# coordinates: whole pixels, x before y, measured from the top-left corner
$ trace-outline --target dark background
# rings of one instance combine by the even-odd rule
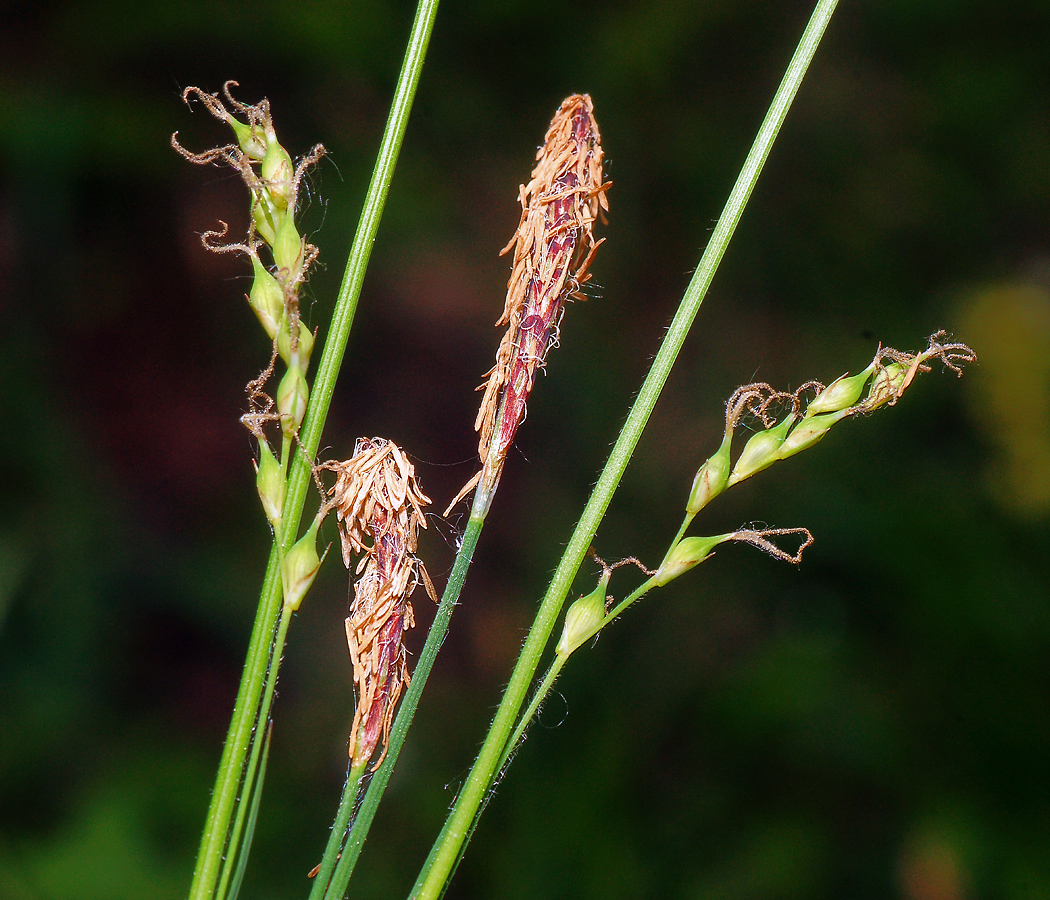
[[[724,397],[755,378],[788,387],[861,369],[881,342],[911,350],[945,327],[981,355],[961,381],[937,371],[920,379],[898,407],[841,425],[823,444],[731,491],[699,519],[693,533],[718,533],[748,522],[810,526],[818,540],[798,570],[737,546],[642,603],[575,658],[483,819],[450,898],[1050,898],[1050,538],[1050,3],[889,0],[841,4],[595,546],[609,560],[634,553],[654,565],[676,529],[693,472],[719,441]],[[204,253],[196,236],[222,219],[243,224],[248,200],[234,176],[189,165],[168,147],[171,131],[196,150],[229,140],[222,126],[178,99],[187,84],[213,91],[234,77],[244,100],[270,97],[280,136],[295,155],[322,141],[330,153],[310,177],[302,221],[322,253],[305,313],[323,337],[412,20],[408,2],[5,3],[0,14],[0,422],[0,898],[103,900],[184,897],[247,641],[270,535],[254,494],[243,385],[264,366],[270,348],[245,303],[246,262]],[[494,357],[508,265],[496,255],[517,225],[516,195],[554,109],[572,91],[592,93],[607,153],[611,211],[588,300],[570,308],[509,464],[449,636],[353,884],[354,898],[404,896],[482,737],[536,604],[703,247],[811,8],[804,2],[650,0],[620,3],[448,1],[438,22],[327,429],[323,455],[346,458],[357,435],[385,435],[406,447],[438,511],[473,472],[475,388]],[[342,786],[352,687],[342,631],[348,577],[333,555],[293,625],[276,705],[273,753],[244,898],[304,897]],[[440,587],[450,567],[462,506],[445,522],[433,518],[420,551]],[[610,585],[620,598],[638,582],[626,569]],[[588,565],[575,592],[594,586]]]

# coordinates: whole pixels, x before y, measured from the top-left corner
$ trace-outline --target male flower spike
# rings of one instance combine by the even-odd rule
[[[385,756],[390,726],[401,693],[410,680],[402,637],[404,631],[414,626],[414,616],[409,597],[421,579],[436,603],[436,593],[420,560],[415,555],[419,527],[427,527],[422,508],[431,501],[420,490],[412,465],[397,445],[382,438],[359,439],[351,460],[324,462],[319,468],[336,472],[337,480],[329,492],[328,509],[336,508],[344,564],[350,569],[353,553],[363,554],[357,566],[358,578],[345,627],[357,697],[348,751],[354,768],[368,762],[381,742],[383,748],[375,769]]]
[[[486,513],[534,383],[537,369],[541,368],[555,337],[566,299],[583,298],[579,288],[589,279],[588,269],[601,240],[595,241],[592,230],[600,209],[608,210],[606,192],[611,184],[603,182],[600,134],[589,95],[572,95],[563,102],[551,122],[529,183],[518,188],[523,212],[516,233],[501,255],[515,249],[503,316],[495,324],[508,326],[483,389],[485,394],[475,423],[482,469],[462,490],[450,507],[477,485],[473,514],[482,516]]]

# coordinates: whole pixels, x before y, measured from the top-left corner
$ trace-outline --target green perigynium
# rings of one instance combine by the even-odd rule
[[[280,329],[277,334],[276,342],[280,358],[288,365],[292,365],[293,359],[297,356],[298,365],[305,374],[310,360],[315,340],[313,334],[308,329],[299,328],[298,345],[293,351],[291,331],[286,327]]]
[[[809,405],[806,413],[807,417],[840,412],[852,407],[859,399],[869,378],[877,365],[874,360],[866,369],[854,376],[845,375],[841,376],[820,392]]]
[[[605,568],[597,586],[592,592],[576,600],[567,610],[562,634],[557,645],[556,654],[567,657],[600,629],[606,614],[606,590],[611,574],[611,569]]]
[[[297,434],[307,408],[309,389],[301,367],[293,364],[282,379],[277,391],[276,401],[282,429],[286,437],[293,439]]]
[[[263,441],[259,445],[260,453],[256,480],[257,488],[264,511],[271,526],[277,528],[281,520],[286,490],[285,475],[280,464],[274,455],[267,442]]]
[[[733,533],[709,537],[685,537],[673,546],[657,570],[654,580],[655,586],[663,586],[706,560],[717,545],[733,538]]]
[[[912,369],[899,362],[893,362],[883,368],[875,375],[866,399],[862,405],[865,411],[872,411],[888,404],[894,405],[910,382],[909,375],[913,375]]]
[[[316,540],[320,519],[316,518],[306,533],[286,552],[282,570],[285,608],[296,611],[313,582],[322,561],[316,550]]]
[[[207,95],[215,100],[214,109],[208,98],[200,97],[208,105],[211,112],[231,127],[240,148],[247,157],[254,161],[262,161],[266,155],[268,146],[277,141],[272,128],[266,129],[259,128],[254,121],[250,124],[243,123],[227,112],[215,95]],[[235,107],[240,105],[229,94],[229,87],[237,86],[236,82],[227,82],[224,88],[228,99]],[[190,92],[195,92],[191,87]]]
[[[779,452],[787,437],[788,431],[797,419],[792,412],[779,425],[753,435],[745,445],[729,478],[727,486],[735,484],[768,467],[778,460]]]
[[[835,423],[846,417],[849,413],[848,408],[837,412],[820,415],[807,415],[791,432],[781,445],[777,454],[777,459],[785,459],[812,446],[821,440]]]
[[[277,280],[263,265],[255,253],[249,254],[253,268],[253,284],[248,296],[249,303],[256,314],[268,337],[272,340],[278,337],[280,325],[284,318],[284,292]]]
[[[295,225],[293,217],[289,214],[284,214],[275,235],[272,244],[273,256],[279,272],[286,284],[290,283],[299,276],[303,264],[305,243]]]
[[[694,478],[686,508],[689,515],[695,515],[726,488],[729,479],[731,468],[730,454],[734,428],[734,424],[727,423],[722,443],[717,451],[701,467]]]
[[[271,130],[267,137],[267,148],[260,167],[260,176],[267,188],[267,192],[274,207],[279,210],[285,211],[294,206],[296,191],[295,170],[289,155],[276,139],[276,135]]]

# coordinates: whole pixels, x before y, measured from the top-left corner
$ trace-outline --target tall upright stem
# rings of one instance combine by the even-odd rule
[[[295,541],[312,474],[309,462],[316,454],[355,314],[368,263],[396,165],[436,15],[437,0],[420,0],[379,152],[338,296],[299,439],[303,452],[295,454],[289,477],[283,516],[284,549]],[[239,791],[255,732],[267,671],[279,665],[283,647],[274,645],[274,627],[283,601],[277,546],[272,549],[261,592],[244,670],[206,821],[189,895],[192,900],[209,900],[214,896]]]
[[[324,896],[325,900],[342,900],[348,883],[395,765],[434,662],[447,632],[452,613],[458,601],[485,519],[470,516],[447,584],[413,674],[411,683],[403,698],[390,733],[386,758],[373,777],[344,844],[342,832],[331,836],[324,855],[326,859],[342,852]],[[354,802],[349,790],[345,790],[336,821],[347,816],[346,804]],[[310,900],[318,900],[312,891]]]
[[[438,900],[473,825],[473,821],[497,771],[497,767],[572,582],[620,480],[721,261],[784,120],[835,9],[838,0],[819,0],[752,146],[703,255],[604,468],[563,555],[529,633],[484,744],[438,840],[410,895],[419,900]]]

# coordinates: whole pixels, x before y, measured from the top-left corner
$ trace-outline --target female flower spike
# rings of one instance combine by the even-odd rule
[[[343,561],[350,570],[353,554],[364,554],[357,566],[359,576],[345,626],[357,697],[348,751],[354,767],[369,762],[381,741],[384,749],[375,766],[382,762],[397,701],[410,679],[401,634],[415,624],[409,597],[421,579],[432,598],[436,594],[424,567],[415,555],[419,527],[427,527],[421,508],[431,501],[421,492],[411,464],[398,446],[382,438],[359,439],[351,460],[324,462],[319,468],[335,472],[338,480],[329,492],[328,508],[337,510]]]
[[[300,292],[319,250],[302,237],[295,222],[298,194],[304,174],[326,152],[320,143],[296,165],[277,138],[268,99],[250,106],[235,99],[230,90],[238,84],[231,80],[224,85],[224,98],[195,87],[186,88],[182,96],[187,105],[196,98],[215,117],[231,127],[237,142],[197,153],[186,150],[173,134],[171,144],[186,159],[198,165],[226,163],[238,172],[251,193],[250,224],[245,243],[226,243],[228,225],[220,221],[220,228],[201,235],[203,245],[212,252],[242,252],[250,258],[255,276],[247,300],[274,346],[273,362],[246,386],[250,410],[240,420],[265,445],[264,426],[278,421],[287,440],[296,439],[310,395],[305,376],[315,337],[300,321]],[[264,392],[264,386],[273,374],[278,355],[288,368],[273,399]],[[259,255],[264,245],[269,247],[274,266],[267,266]]]
[[[600,134],[589,95],[572,95],[561,104],[550,125],[529,182],[518,190],[523,212],[516,233],[501,255],[515,249],[504,312],[496,324],[507,326],[486,384],[475,426],[480,435],[479,448],[482,470],[467,484],[453,503],[478,484],[472,515],[485,516],[514,435],[525,414],[526,403],[538,370],[555,338],[566,299],[583,298],[579,288],[589,279],[588,269],[601,240],[595,241],[592,230],[600,209],[608,210],[606,192],[610,184],[603,181]]]

